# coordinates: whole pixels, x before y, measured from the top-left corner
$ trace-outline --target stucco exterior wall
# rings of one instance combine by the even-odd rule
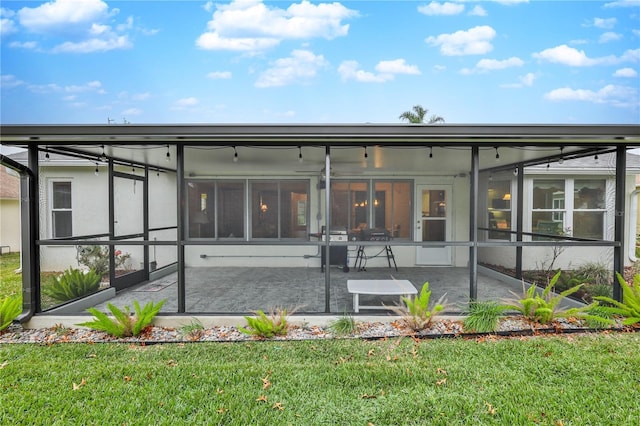
[[[20,202],[18,198],[13,200],[0,200],[0,243],[1,245],[10,247],[11,252],[17,252],[21,251],[20,236],[21,227],[20,222]],[[8,252],[5,248],[3,252]]]

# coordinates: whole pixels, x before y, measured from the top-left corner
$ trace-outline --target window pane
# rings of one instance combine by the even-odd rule
[[[488,225],[490,229],[489,234],[489,239],[499,239],[508,240],[512,236],[504,230],[511,230],[511,195],[510,191],[511,185],[511,181],[493,181],[489,183],[487,196],[488,206],[488,217],[489,221]]]
[[[395,238],[408,238],[410,230],[411,210],[411,184],[408,182],[375,182],[374,213],[374,227],[388,230],[391,236]]]
[[[605,209],[605,180],[582,180],[576,179],[574,187],[574,209]]]
[[[281,238],[306,238],[308,233],[307,229],[308,215],[308,183],[305,181],[282,181],[280,187],[281,209]]]
[[[446,217],[446,206],[445,191],[441,190],[427,190],[423,191],[422,208],[422,217]]]
[[[252,211],[252,238],[278,238],[278,217],[279,213],[278,196],[278,190],[277,183],[254,183],[252,186],[251,205]]]
[[[72,211],[52,211],[52,225],[53,237],[56,238],[68,237],[72,236]]]
[[[565,192],[563,180],[534,180],[533,189],[533,209],[564,209]]]
[[[52,182],[53,196],[53,209],[72,209],[71,196],[71,182]]]
[[[369,227],[369,202],[368,189],[369,187],[367,182],[337,182],[332,183],[331,206],[331,229],[363,229]]]
[[[215,184],[212,182],[197,182],[193,181],[187,183],[189,222],[188,234],[190,238],[213,238],[215,230],[215,219],[214,215],[215,209]]]
[[[604,223],[604,212],[574,212],[573,217],[573,236],[581,238],[599,239],[603,239]]]
[[[423,241],[445,241],[445,237],[446,223],[444,220],[423,220],[422,223],[423,235],[422,237]]]
[[[244,238],[244,182],[218,182],[217,204],[218,238]]]

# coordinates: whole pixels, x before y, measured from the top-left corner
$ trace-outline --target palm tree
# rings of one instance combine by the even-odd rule
[[[445,121],[443,117],[435,115],[431,115],[426,123],[425,122],[425,118],[428,112],[428,109],[423,108],[420,104],[413,106],[413,111],[406,111],[402,113],[398,118],[402,120],[413,124],[427,124],[444,123]]]

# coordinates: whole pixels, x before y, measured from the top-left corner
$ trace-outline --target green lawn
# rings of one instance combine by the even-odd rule
[[[0,299],[13,294],[21,294],[22,280],[22,274],[16,274],[14,271],[20,267],[20,253],[14,253],[8,254],[4,254],[0,256]]]
[[[416,342],[408,338],[373,341],[354,340],[284,341],[229,343],[200,343],[144,346],[121,344],[58,344],[53,346],[22,344],[0,346],[0,424],[106,424],[149,425],[208,424],[251,425],[427,425],[495,424],[500,425],[638,425],[640,417],[640,334],[602,334],[584,336],[474,341],[457,338]]]

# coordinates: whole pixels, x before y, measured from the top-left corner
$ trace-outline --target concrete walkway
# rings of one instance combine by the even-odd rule
[[[185,272],[186,290],[186,314],[237,314],[250,313],[258,309],[266,312],[279,307],[305,314],[325,314],[325,275],[317,268],[258,268],[210,267],[206,268],[187,268]],[[347,291],[347,279],[398,279],[409,280],[419,292],[424,282],[429,282],[433,302],[446,293],[447,303],[446,313],[456,314],[466,311],[469,298],[469,272],[468,268],[424,267],[400,268],[399,272],[391,268],[370,268],[365,271],[344,272],[337,268],[331,268],[329,304],[331,314],[353,313],[353,297]],[[177,313],[177,276],[175,272],[161,278],[118,293],[110,302],[119,307],[130,305],[135,299],[142,305],[150,300],[156,302],[167,299],[161,313]],[[481,271],[478,277],[478,300],[497,300],[514,297],[509,291],[522,295],[522,284],[514,280],[503,280],[489,273]],[[395,305],[399,297],[361,296],[361,304],[374,305]],[[369,311],[363,310],[363,314],[387,315],[389,311],[383,310]],[[95,307],[106,312],[106,302]]]

